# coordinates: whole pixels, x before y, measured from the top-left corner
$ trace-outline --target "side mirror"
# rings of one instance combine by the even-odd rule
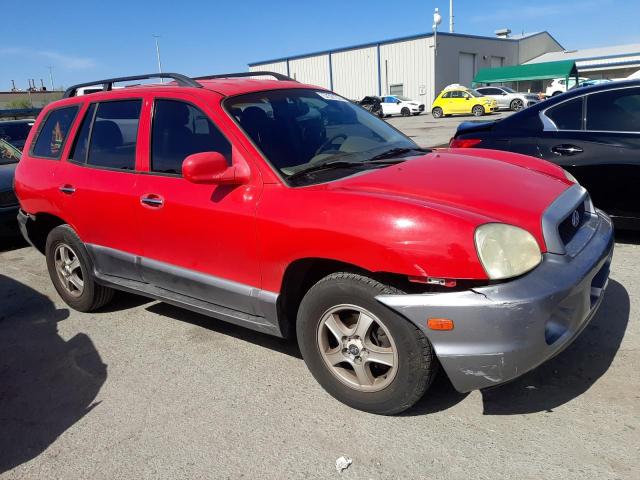
[[[398,100],[397,99],[396,104],[400,104],[401,102],[402,101]]]
[[[243,164],[239,164],[228,166],[227,161],[221,153],[217,152],[203,152],[190,155],[184,160],[182,167],[183,176],[187,181],[197,184],[218,184],[235,185],[247,183],[249,179],[249,170],[247,166]]]

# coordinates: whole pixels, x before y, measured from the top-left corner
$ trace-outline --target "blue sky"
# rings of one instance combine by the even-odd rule
[[[444,18],[441,28],[447,29],[448,0],[349,0],[314,2],[283,0],[262,1],[170,0],[111,0],[103,2],[60,0],[56,2],[37,0],[26,2],[15,0],[0,0],[2,16],[0,52],[0,90],[9,90],[13,78],[21,89],[27,87],[27,78],[44,79],[49,86],[49,71],[46,66],[52,65],[56,86],[114,76],[156,71],[155,49],[152,34],[159,34],[163,69],[193,75],[246,70],[249,62],[424,32],[431,29],[433,7],[439,7]],[[581,48],[640,42],[640,0],[454,0],[456,32],[491,36],[496,28],[509,27],[515,33],[547,30],[567,49]]]

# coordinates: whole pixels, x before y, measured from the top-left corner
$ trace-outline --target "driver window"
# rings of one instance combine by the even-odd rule
[[[221,153],[231,165],[231,145],[209,118],[198,108],[188,103],[176,100],[157,99],[154,106],[152,132],[151,171],[168,174],[181,174],[183,160],[191,154],[205,152],[216,152]]]

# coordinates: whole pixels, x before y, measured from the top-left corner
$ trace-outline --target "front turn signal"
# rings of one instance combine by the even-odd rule
[[[429,318],[427,321],[427,325],[429,329],[433,330],[448,331],[454,329],[454,323],[452,320],[444,318]]]

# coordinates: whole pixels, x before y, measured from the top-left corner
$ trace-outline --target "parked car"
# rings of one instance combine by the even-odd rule
[[[492,86],[490,87],[480,87],[475,89],[475,91],[486,97],[492,98],[496,100],[498,104],[498,109],[504,109],[518,111],[535,104],[539,102],[540,100],[539,96],[535,94],[517,92],[508,87],[499,86]]]
[[[379,114],[381,111],[381,104],[382,100],[381,97],[375,96],[367,96],[357,103],[370,112],[374,114]]]
[[[399,413],[414,404],[428,389],[440,364],[457,390],[465,391],[497,385],[522,375],[562,350],[581,332],[598,307],[607,279],[613,246],[611,221],[593,206],[586,191],[555,165],[528,156],[482,150],[428,151],[386,123],[333,92],[271,73],[277,80],[246,78],[264,71],[195,78],[174,74],[158,74],[174,82],[75,96],[72,86],[61,100],[47,106],[38,119],[16,171],[15,187],[22,207],[18,220],[25,237],[46,256],[48,271],[58,293],[71,308],[90,313],[109,302],[115,288],[135,292],[272,335],[296,337],[306,364],[319,383],[334,397],[355,408],[380,414]],[[120,79],[96,81],[109,86]]]
[[[586,80],[578,84],[571,87],[569,88],[572,89],[586,87],[596,85],[603,83],[607,83],[613,81],[609,79],[594,79],[592,80]]]
[[[556,163],[570,172],[590,193],[595,203],[612,216],[617,227],[625,229],[640,229],[640,204],[636,194],[640,180],[640,79],[631,81],[611,82],[573,90],[499,121],[460,125],[450,145],[454,147],[467,147],[505,150],[534,156]]]
[[[21,156],[21,152],[16,148],[4,140],[0,139],[0,238],[8,236],[12,236],[18,234],[17,224],[16,220],[19,208],[18,201],[13,188],[14,173],[17,164]]]
[[[494,112],[498,109],[498,104],[496,100],[485,96],[474,90],[459,85],[447,86],[437,97],[432,104],[431,111],[434,118],[439,118],[456,114],[460,114],[480,116]]]
[[[0,139],[4,140],[19,149],[22,149],[29,132],[34,124],[35,120],[31,119],[26,119],[22,120],[0,121]]]
[[[568,82],[566,78],[559,78],[553,79],[550,85],[546,89],[546,97],[551,97],[565,92],[570,89],[576,85],[590,79],[583,77],[579,77],[577,83],[575,77],[569,77]]]
[[[377,112],[380,117],[389,117],[393,115],[400,115],[404,116],[419,115],[424,112],[425,108],[424,104],[410,99],[406,97],[397,95],[390,95],[381,97],[380,110]]]

